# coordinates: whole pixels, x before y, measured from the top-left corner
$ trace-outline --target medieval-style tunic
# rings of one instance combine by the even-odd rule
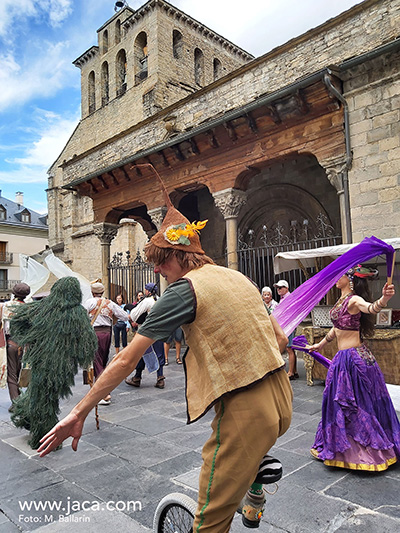
[[[170,285],[153,307],[139,333],[152,339],[165,340],[180,324],[184,330],[189,349],[183,359],[186,377],[186,396],[189,423],[198,419],[214,405],[216,414],[212,426],[213,432],[203,449],[203,465],[200,476],[199,507],[202,511],[196,514],[194,529],[201,527],[216,531],[228,531],[236,508],[244,494],[255,478],[261,459],[290,425],[292,392],[269,317],[257,288],[241,273],[222,267],[207,264],[186,274],[184,278]]]

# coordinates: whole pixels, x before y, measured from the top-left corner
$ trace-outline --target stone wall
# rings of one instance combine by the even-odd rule
[[[50,183],[56,188],[108,166],[165,140],[167,134],[165,126],[166,118],[172,115],[176,117],[176,131],[186,131],[225,112],[245,105],[258,97],[275,91],[330,65],[339,65],[349,58],[368,52],[397,38],[400,25],[400,0],[367,0],[338,17],[268,53],[153,115],[136,124],[144,102],[138,98],[137,87],[128,85],[126,93],[81,121],[59,158],[50,170]],[[353,167],[349,173],[353,240],[357,241],[365,235],[373,233],[379,237],[388,237],[398,233],[394,216],[400,210],[399,160],[399,120],[398,58],[391,54],[342,73],[344,80],[344,95],[349,100],[351,146],[354,153]],[[72,233],[79,231],[85,232],[90,217],[72,216],[72,200],[60,199],[59,193],[51,190],[49,194],[50,245],[64,240],[67,254],[75,257]],[[177,98],[187,91],[175,85],[181,72],[167,56],[159,54],[156,65],[149,52],[149,78],[142,82],[140,89],[144,95],[158,86],[164,94],[169,92]],[[169,36],[172,28],[187,30],[185,23],[181,28],[179,21],[168,19],[163,12],[152,23],[167,26]],[[205,50],[206,63],[210,66],[212,57],[221,53],[214,41],[210,42],[203,45],[210,44],[209,51]],[[158,40],[159,49],[166,54],[170,46],[153,28],[151,35]],[[151,19],[143,17],[138,25],[127,30],[127,37],[140,30]],[[185,62],[188,75],[194,44],[190,41]],[[168,105],[168,99],[159,100],[154,92],[152,105]],[[84,200],[76,198],[75,213],[82,212]],[[157,67],[157,84],[151,82],[152,71]],[[170,70],[170,78],[161,76],[164,67]]]
[[[374,235],[381,238],[390,238],[399,236],[400,200],[400,54],[372,60],[346,73],[344,86],[345,90],[344,94],[349,105],[350,119],[351,146],[353,153],[353,162],[349,177],[353,238],[356,243],[366,236]]]
[[[370,0],[353,9],[354,15],[341,16],[315,30],[288,43],[257,59],[230,75],[193,94],[148,120],[138,124],[123,134],[123,125],[119,124],[119,136],[117,135],[118,121],[108,120],[101,110],[92,117],[90,125],[87,119],[81,122],[76,133],[66,147],[61,157],[62,161],[66,157],[68,164],[64,170],[64,184],[164,140],[166,135],[164,120],[167,112],[176,115],[176,123],[178,131],[184,131],[225,112],[248,103],[257,97],[277,90],[299,79],[330,65],[339,64],[355,54],[355,46],[358,55],[373,49],[397,37],[400,20],[399,0]],[[110,138],[110,142],[87,154],[83,158],[70,159],[72,153],[79,154],[99,144],[104,133]],[[124,95],[120,100],[126,111],[131,109],[128,98],[123,102]]]

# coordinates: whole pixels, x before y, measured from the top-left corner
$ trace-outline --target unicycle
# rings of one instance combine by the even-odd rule
[[[156,509],[153,522],[153,529],[154,533],[192,533],[194,516],[197,504],[194,500],[185,494],[177,493],[170,493],[161,500]]]
[[[170,493],[161,500],[156,509],[153,522],[153,529],[154,533],[191,533],[193,528],[194,515],[197,507],[197,503],[187,495],[179,493]],[[278,488],[277,482],[282,478],[282,464],[276,459],[268,455],[265,455],[260,465],[258,474],[255,481],[264,485],[275,485],[275,490],[270,491],[263,487],[263,493],[271,495],[275,494]],[[263,511],[265,502],[265,496],[261,499],[263,500],[257,508],[253,506],[252,496],[247,492],[237,512],[242,515],[242,522],[245,527],[250,528],[258,528]]]

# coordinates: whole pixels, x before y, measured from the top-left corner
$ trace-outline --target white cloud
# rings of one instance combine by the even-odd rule
[[[75,117],[67,118],[61,117],[52,112],[44,110],[37,110],[37,130],[34,136],[36,140],[34,140],[25,146],[21,157],[5,160],[12,167],[11,171],[4,170],[0,172],[0,183],[43,183],[47,181],[47,170],[56,159],[61,152],[77,124],[79,119],[78,112]]]
[[[1,0],[0,7],[0,37],[6,41],[11,42],[16,38],[17,34],[15,30],[16,24],[21,25],[29,19],[33,18],[46,21],[51,27],[57,27],[73,12],[73,0]]]
[[[333,3],[322,0],[250,0],[246,3],[241,0],[170,0],[172,4],[218,33],[249,52],[257,56],[261,55],[316,26],[350,8],[362,0],[337,0]]]
[[[42,41],[42,50],[31,50],[32,56],[23,59],[20,65],[10,51],[0,57],[0,85],[3,89],[0,93],[0,111],[13,107],[20,106],[33,99],[54,96],[58,90],[73,86],[79,88],[79,74],[75,72],[70,59],[69,42],[47,43]]]

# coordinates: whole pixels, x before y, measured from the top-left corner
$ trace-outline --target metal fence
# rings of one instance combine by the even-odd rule
[[[139,251],[133,258],[128,250],[125,254],[121,252],[115,254],[108,267],[109,273],[109,296],[113,301],[118,294],[122,294],[126,302],[134,302],[137,291],[143,291],[146,283],[153,282],[157,284],[159,288],[159,275],[154,273],[154,266],[146,263]]]
[[[312,239],[305,241],[276,246],[269,246],[253,248],[248,248],[239,250],[238,255],[239,270],[244,274],[251,279],[261,288],[266,285],[272,287],[274,283],[281,279],[287,280],[291,291],[295,289],[324,265],[319,264],[305,272],[300,268],[277,275],[275,275],[273,265],[273,259],[278,252],[302,250],[341,244],[341,236],[335,236],[333,237]]]

